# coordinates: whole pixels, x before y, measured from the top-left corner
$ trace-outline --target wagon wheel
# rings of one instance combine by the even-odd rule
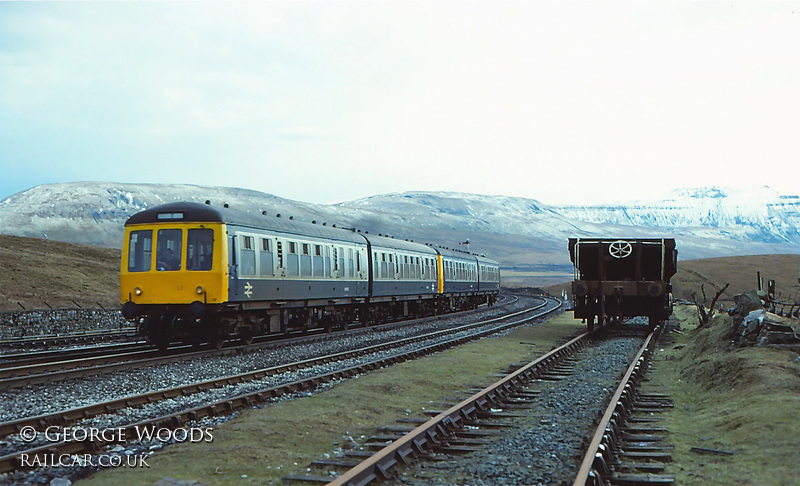
[[[620,240],[614,242],[610,244],[609,248],[609,252],[612,257],[620,259],[628,257],[632,252],[632,247],[630,243],[626,241]]]

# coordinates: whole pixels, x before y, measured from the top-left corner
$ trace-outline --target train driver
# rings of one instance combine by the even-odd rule
[[[180,269],[180,260],[174,253],[171,249],[167,248],[159,255],[157,266],[158,271],[174,271]]]

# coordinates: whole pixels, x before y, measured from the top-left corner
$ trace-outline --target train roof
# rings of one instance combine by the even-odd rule
[[[365,233],[357,233],[351,230],[295,221],[273,216],[266,216],[258,212],[253,212],[192,202],[174,202],[156,206],[133,215],[126,221],[125,226],[143,224],[178,222],[197,223],[222,223],[237,226],[269,230],[288,234],[331,239],[361,244],[365,244],[367,239],[373,247],[433,255],[440,254],[459,259],[472,261],[476,259],[484,263],[499,264],[493,260],[461,251],[457,251],[406,240]]]
[[[499,265],[499,263],[483,256],[478,255],[463,251],[448,249],[450,248],[435,247],[436,251],[443,256],[445,256],[456,259],[464,260],[472,262],[477,261],[481,263]]]
[[[222,223],[237,226],[269,230],[296,235],[315,237],[365,244],[365,238],[360,234],[349,230],[302,222],[235,209],[191,202],[175,202],[161,205],[151,208],[133,215],[126,221],[125,226],[140,224],[177,222],[200,223],[209,222]]]
[[[432,256],[436,256],[436,251],[431,247],[421,243],[377,235],[371,234],[363,234],[364,238],[368,239],[373,248],[384,248],[428,254]]]

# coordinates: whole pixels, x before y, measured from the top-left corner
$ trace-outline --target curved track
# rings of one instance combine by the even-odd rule
[[[291,380],[282,384],[250,392],[192,408],[130,424],[119,426],[126,429],[151,425],[177,427],[184,422],[216,414],[225,413],[279,396],[315,388],[332,380],[344,378],[402,361],[414,358],[528,322],[554,310],[557,306],[546,302],[534,309],[530,309],[503,317],[376,346],[372,346],[353,352],[321,357],[307,362],[290,364],[280,369],[269,369],[187,385],[176,389],[162,390],[142,396],[128,397],[113,401],[43,416],[20,420],[0,425],[3,434],[18,432],[27,427],[40,428],[47,425],[67,426],[95,413],[108,412],[139,403],[150,403],[154,401],[238,382],[257,380],[261,377],[292,369],[313,367],[322,362],[327,363],[335,361],[344,363],[354,355],[368,355],[376,358],[353,366],[345,366],[332,372],[317,374],[299,380]],[[56,453],[63,454],[74,454],[102,445],[104,440],[94,442],[65,442],[58,444],[50,443],[23,451],[11,452],[0,459],[0,472],[12,471],[19,467],[21,454],[40,455]],[[410,346],[410,350],[388,356],[386,350]],[[431,342],[423,345],[411,344],[425,341]]]

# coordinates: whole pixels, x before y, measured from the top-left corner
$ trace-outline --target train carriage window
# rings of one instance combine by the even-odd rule
[[[304,277],[309,277],[312,275],[311,266],[311,262],[310,245],[304,242],[301,246],[302,252],[300,258],[300,275]]]
[[[359,250],[355,251],[355,252],[356,272],[360,273],[361,271],[361,258]]]
[[[212,269],[213,255],[213,230],[206,228],[199,228],[195,229],[189,229],[187,233],[187,259],[186,266],[188,270],[199,271],[206,271]]]
[[[321,245],[314,245],[313,254],[313,260],[312,264],[313,266],[313,273],[314,277],[324,277],[324,263],[322,253],[322,249]]]
[[[157,236],[157,270],[162,271],[176,271],[181,268],[182,248],[182,230],[178,229],[163,229],[158,231]]]
[[[261,238],[261,251],[259,256],[260,272],[262,276],[274,276],[274,261],[272,249],[272,243],[270,239]]]
[[[347,250],[348,260],[348,277],[353,279],[355,275],[354,253],[352,248],[351,248]]]
[[[240,235],[240,253],[241,257],[240,261],[241,267],[241,275],[256,275],[256,263],[254,239],[252,236]]]
[[[325,267],[324,272],[325,277],[331,277],[331,263],[330,252],[331,248],[329,246],[325,246],[324,249],[324,263]]]
[[[300,275],[300,268],[298,250],[298,246],[296,242],[288,242],[288,246],[289,246],[286,259],[287,265],[287,275],[289,276],[296,277]]]
[[[128,251],[128,272],[145,272],[151,270],[152,260],[152,230],[139,230],[130,232]]]
[[[338,267],[340,272],[340,277],[345,278],[347,269],[346,266],[346,257],[344,248],[339,247],[337,252],[339,259],[338,263]]]
[[[388,266],[387,257],[386,253],[381,253],[381,278],[386,279],[388,275]]]

